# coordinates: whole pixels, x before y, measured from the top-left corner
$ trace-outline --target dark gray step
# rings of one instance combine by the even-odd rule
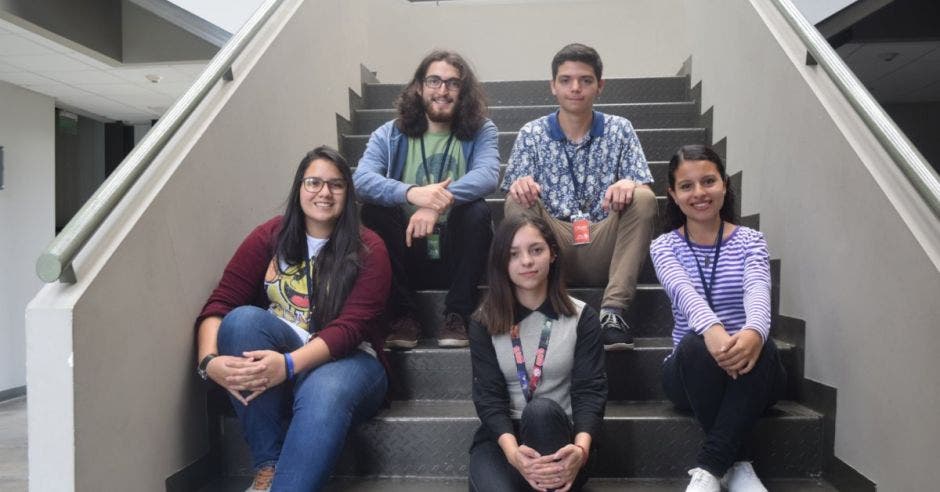
[[[397,400],[471,400],[471,361],[469,348],[438,348],[434,340],[426,339],[420,342],[418,347],[407,351],[389,350],[388,355],[395,378],[393,396]],[[606,370],[609,382],[609,401],[642,401],[667,399],[661,387],[662,376],[661,367],[662,362],[672,350],[672,338],[636,338],[634,350],[606,352]],[[798,358],[793,345],[777,340],[777,345],[788,374],[794,374]]]
[[[696,127],[701,123],[697,102],[668,102],[663,103],[599,104],[594,105],[595,110],[627,118],[636,129],[657,128],[683,128]],[[490,106],[490,117],[500,131],[517,131],[526,123],[555,111],[559,108],[554,105],[524,106]],[[365,109],[355,111],[353,115],[353,123],[356,134],[369,134],[386,122],[397,117],[397,110],[389,108]]]
[[[411,401],[392,403],[391,407],[351,432],[335,472],[340,476],[387,477],[466,477],[470,442],[479,422],[471,401]],[[596,454],[595,476],[615,478],[661,478],[684,477],[688,469],[694,466],[696,453],[702,442],[702,432],[690,414],[677,412],[668,402],[614,402],[608,404],[603,429],[598,439],[599,450]],[[757,445],[754,458],[756,470],[764,477],[808,478],[818,476],[823,464],[822,415],[794,402],[784,401],[769,410],[759,422],[751,439]],[[227,417],[223,422],[223,462],[228,476],[250,476],[250,458],[236,419]]]
[[[326,488],[325,492],[466,492],[468,488],[467,478],[441,478],[437,479],[417,477],[404,478],[346,477],[335,477]],[[620,492],[626,490],[634,492],[673,492],[684,489],[688,483],[688,478],[664,479],[623,479],[593,478],[583,487],[582,492]],[[826,481],[812,478],[795,478],[791,479],[768,479],[763,481],[770,492],[834,492],[838,490]],[[199,492],[243,492],[250,484],[250,477],[228,477],[217,480]]]
[[[638,337],[670,337],[673,324],[670,300],[659,284],[639,284],[634,301],[625,315],[625,319]],[[443,326],[443,313],[446,290],[423,290],[417,292],[418,320],[422,327],[422,338],[434,338],[438,327]],[[589,287],[571,286],[568,291],[572,296],[582,300],[596,309],[599,309],[603,294],[603,287]],[[485,288],[481,288],[481,298]]]
[[[636,130],[646,157],[650,161],[668,161],[679,147],[686,144],[707,143],[707,131],[702,128],[675,128],[671,129],[644,129]],[[341,150],[350,163],[356,164],[362,156],[369,137],[368,133],[359,135],[343,135],[340,140]],[[517,132],[499,132],[498,143],[499,152],[502,162],[506,162],[510,154]]]
[[[596,99],[596,103],[673,102],[691,100],[690,82],[687,76],[661,77],[618,79],[608,79],[600,96]],[[484,82],[483,86],[489,105],[494,106],[548,105],[557,104],[551,93],[548,79],[535,81],[514,81]],[[392,108],[395,100],[403,88],[404,84],[365,84],[363,96],[366,108]]]

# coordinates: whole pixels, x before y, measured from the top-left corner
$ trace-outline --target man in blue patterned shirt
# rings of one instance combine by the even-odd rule
[[[632,331],[622,317],[634,297],[639,270],[648,251],[653,217],[657,212],[655,195],[648,185],[653,179],[637,135],[628,119],[593,111],[593,101],[603,91],[602,63],[598,54],[593,48],[580,44],[571,44],[561,49],[553,58],[551,89],[559,105],[558,111],[530,122],[522,127],[515,142],[501,187],[507,194],[505,210],[507,216],[528,210],[543,217],[552,227],[562,246],[568,280],[575,285],[606,285],[601,307],[602,333],[606,350],[621,350],[633,347]]]

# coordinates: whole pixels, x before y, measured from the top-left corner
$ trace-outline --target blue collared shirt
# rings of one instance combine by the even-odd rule
[[[601,207],[604,194],[613,183],[622,179],[629,179],[640,184],[652,183],[653,179],[639,140],[628,119],[595,111],[591,128],[586,138],[579,142],[569,142],[560,126],[557,112],[532,121],[522,127],[515,142],[501,186],[505,192],[516,179],[531,175],[542,188],[541,199],[548,212],[558,219],[566,220],[579,211],[589,214],[591,220],[596,222],[606,218],[607,214]]]

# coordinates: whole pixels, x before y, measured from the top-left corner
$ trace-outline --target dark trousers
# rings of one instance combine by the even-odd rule
[[[364,203],[361,212],[363,224],[377,233],[386,244],[392,268],[392,286],[387,309],[390,321],[406,315],[416,315],[415,289],[448,289],[445,301],[445,313],[455,312],[467,319],[476,308],[478,297],[478,286],[483,276],[492,236],[492,220],[489,208],[483,198],[475,201],[455,206],[449,212],[440,238],[441,260],[428,259],[426,239],[413,240],[410,249],[405,244],[405,231],[409,220],[401,207],[386,207]]]
[[[496,440],[499,436],[490,436],[481,439],[481,434],[489,434],[488,429],[483,428],[479,432],[471,451],[469,470],[469,492],[511,492],[532,490],[525,479],[508,461]],[[526,405],[519,423],[517,435],[521,444],[531,447],[541,455],[552,454],[562,447],[573,442],[573,427],[563,409],[553,400],[542,398],[535,398]],[[589,478],[585,466],[578,474],[570,491],[579,491]]]
[[[773,340],[769,338],[763,346],[756,365],[750,372],[733,379],[718,365],[707,349],[703,337],[690,332],[682,339],[672,355],[663,362],[663,387],[668,398],[681,410],[691,410],[705,433],[705,440],[697,458],[697,465],[718,477],[722,477],[734,462],[747,459],[749,453],[744,444],[759,417],[785,393],[786,375]]]

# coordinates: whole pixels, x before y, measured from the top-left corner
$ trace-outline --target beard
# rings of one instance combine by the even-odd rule
[[[424,101],[425,112],[429,120],[436,123],[451,123],[456,112],[456,101],[452,99],[449,100],[454,102],[448,110],[435,110],[432,101]]]

